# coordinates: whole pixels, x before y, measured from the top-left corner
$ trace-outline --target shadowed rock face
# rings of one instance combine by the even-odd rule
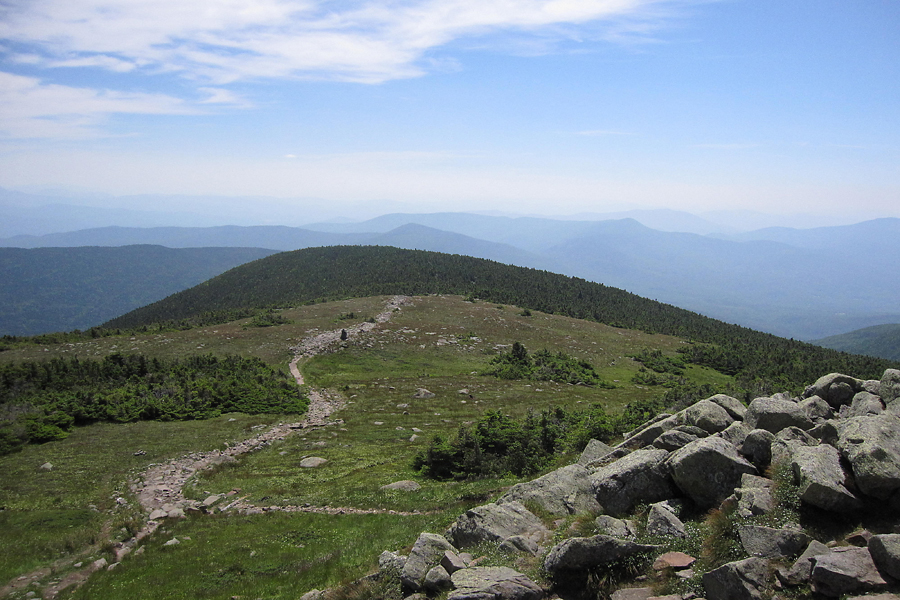
[[[734,446],[719,437],[711,437],[695,441],[674,453],[667,461],[671,470],[672,478],[679,489],[700,507],[711,508],[716,506],[733,493],[740,484],[743,473],[756,474],[756,468],[745,459],[740,456]]]
[[[669,476],[665,461],[669,454],[666,450],[655,448],[645,448],[633,452],[609,465],[598,470],[592,475],[592,487],[597,501],[606,514],[617,516],[627,513],[639,502],[653,502],[674,498],[677,494]]]

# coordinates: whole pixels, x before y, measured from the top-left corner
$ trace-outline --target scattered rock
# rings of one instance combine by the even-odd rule
[[[652,566],[654,570],[661,571],[669,568],[679,570],[688,568],[696,562],[695,558],[683,552],[668,552],[659,556],[654,562]]]
[[[404,480],[384,485],[379,488],[382,490],[392,490],[408,492],[413,492],[421,489],[421,485],[414,481],[410,480]]]
[[[603,442],[595,439],[591,439],[578,459],[577,464],[586,465],[602,458],[610,453],[614,449]]]
[[[521,573],[506,567],[474,567],[458,571],[452,574],[451,579],[454,589],[448,596],[448,600],[542,600],[545,596],[543,590],[534,582]]]
[[[751,402],[748,408],[745,420],[746,424],[753,429],[765,429],[775,434],[787,427],[793,426],[805,430],[813,428],[813,424],[806,412],[795,402],[788,400],[782,400],[774,398],[757,398]]]
[[[752,557],[744,560],[728,563],[703,575],[702,580],[707,600],[762,600],[767,586],[767,578],[769,563],[767,559]]]
[[[599,535],[591,537],[577,537],[568,539],[553,547],[547,555],[544,562],[544,569],[554,577],[566,571],[579,571],[588,569],[613,562],[624,557],[656,550],[656,546],[640,544],[606,535]]]
[[[748,555],[765,558],[792,558],[801,553],[808,544],[810,540],[808,535],[796,529],[777,529],[763,526],[751,525],[744,525],[738,527],[738,533],[743,547]]]
[[[743,473],[756,474],[755,467],[739,455],[733,445],[718,437],[710,437],[698,440],[673,453],[667,462],[671,469],[672,478],[679,489],[696,503],[700,508],[711,508],[717,506],[739,486]]]
[[[50,471],[53,469],[53,465],[49,462],[46,462],[39,467],[41,470]]]
[[[900,580],[900,534],[883,534],[873,536],[869,542],[868,547],[870,553],[875,563],[880,570],[895,579]]]
[[[830,445],[796,447],[792,453],[791,466],[795,481],[799,484],[801,500],[813,506],[834,511],[848,511],[860,508],[862,503],[848,488],[849,480],[840,463],[839,451]]]
[[[421,589],[422,583],[429,570],[440,562],[446,551],[457,552],[456,548],[448,542],[446,538],[437,534],[421,533],[414,545],[401,571],[400,577],[403,588],[411,592],[415,592]]]
[[[814,592],[831,597],[839,597],[845,594],[873,591],[880,591],[886,588],[888,584],[879,572],[872,558],[869,549],[852,547],[833,548],[829,553],[815,557],[810,580]]]
[[[534,480],[515,485],[498,500],[498,504],[514,501],[524,503],[533,502],[553,515],[563,515],[586,513],[599,511],[600,507],[592,491],[590,473],[582,464],[573,464],[556,470]]]
[[[639,502],[656,502],[677,496],[665,463],[669,455],[667,451],[656,448],[645,448],[637,450],[594,472],[591,478],[593,492],[604,513],[614,516],[626,514]]]
[[[432,392],[424,388],[418,388],[412,396],[417,399],[421,399],[434,398],[436,395]]]
[[[513,501],[500,504],[488,504],[471,509],[460,515],[447,532],[447,537],[460,548],[466,548],[484,542],[501,542],[514,535],[522,535],[538,542],[550,537],[551,533],[543,524],[540,519],[518,502]]]
[[[299,465],[302,468],[315,468],[326,464],[329,460],[319,457],[309,457],[302,460]]]

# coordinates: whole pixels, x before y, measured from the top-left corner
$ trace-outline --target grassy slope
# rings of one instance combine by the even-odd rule
[[[646,334],[542,313],[523,318],[516,307],[464,302],[460,297],[420,297],[368,340],[351,340],[347,350],[314,358],[302,367],[311,383],[341,389],[352,403],[337,416],[345,420],[343,427],[304,432],[202,478],[186,491],[195,497],[238,488],[254,502],[436,511],[434,515],[418,517],[361,516],[329,518],[305,515],[221,519],[198,517],[168,527],[168,531],[155,536],[143,558],[125,560],[119,572],[96,576],[76,597],[247,597],[294,598],[301,592],[365,574],[381,550],[403,548],[423,529],[440,531],[465,507],[478,502],[514,480],[443,483],[421,481],[424,489],[413,495],[378,490],[384,483],[416,477],[409,465],[411,457],[436,432],[451,432],[462,422],[477,418],[487,407],[521,415],[527,408],[602,402],[612,408],[663,392],[628,383],[638,365],[624,355],[649,345],[671,353],[683,342],[667,336]],[[104,511],[112,508],[112,499],[133,470],[192,449],[210,448],[245,434],[253,419],[241,416],[237,422],[149,423],[122,426],[98,425],[78,430],[68,439],[0,459],[0,471],[8,474],[0,495],[10,533],[0,541],[9,576],[66,553],[68,522],[53,528],[54,510],[73,510],[75,542],[91,537],[99,522],[84,510],[92,503]],[[378,313],[384,298],[366,298],[283,310],[295,323],[276,327],[243,329],[241,323],[155,335],[104,338],[80,345],[24,346],[0,353],[0,361],[77,354],[82,357],[139,350],[149,355],[179,355],[200,352],[251,354],[278,365],[290,359],[289,346],[304,336],[355,322],[338,318],[353,311],[359,320]],[[471,374],[484,366],[499,345],[519,340],[533,351],[545,347],[591,360],[605,379],[620,381],[616,390],[502,381]],[[42,547],[22,548],[14,537],[39,522],[48,536]],[[301,547],[275,532],[329,530],[322,536],[339,542],[318,541]],[[296,468],[301,457],[315,454],[331,461],[317,470]],[[707,369],[693,368],[694,377],[726,385],[731,380]],[[159,547],[170,535],[191,537],[193,541],[174,550]],[[438,394],[429,400],[414,400],[411,393],[423,386]],[[57,467],[50,474],[37,469],[47,459]],[[420,440],[411,444],[412,426],[423,430]],[[148,456],[133,457],[135,449],[147,449]],[[367,541],[347,546],[346,539]],[[459,395],[465,387],[474,397]]]

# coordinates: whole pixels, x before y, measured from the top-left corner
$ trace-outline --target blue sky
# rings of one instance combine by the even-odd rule
[[[72,188],[113,195],[160,194],[313,198],[337,209],[378,200],[388,209],[505,211],[558,214],[658,207],[688,210],[747,209],[778,213],[825,213],[857,218],[900,215],[900,3],[890,0],[505,0],[10,0],[0,6],[0,186],[19,189]]]

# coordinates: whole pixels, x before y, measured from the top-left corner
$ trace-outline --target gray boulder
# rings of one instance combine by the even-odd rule
[[[460,548],[466,548],[484,542],[501,542],[514,535],[522,535],[539,543],[551,536],[551,532],[546,528],[539,518],[529,511],[519,502],[511,501],[501,504],[488,504],[471,509],[460,515],[447,532],[447,537]]]
[[[543,590],[534,582],[524,575],[512,569],[505,567],[474,567],[457,571],[450,576],[454,589],[448,596],[448,600],[540,600],[545,597]]]
[[[655,448],[644,448],[635,451],[606,466],[595,471],[591,478],[593,493],[603,512],[615,516],[626,514],[639,502],[653,502],[668,499],[677,495],[668,473],[665,463],[669,453],[664,450]]]
[[[741,479],[740,487],[735,489],[735,497],[737,501],[737,509],[740,514],[745,517],[761,515],[770,512],[774,507],[774,499],[772,493],[774,482],[769,479],[749,474],[744,474]]]
[[[884,573],[895,579],[900,580],[900,534],[883,534],[873,536],[868,544],[868,548],[877,567]]]
[[[421,587],[424,579],[429,570],[440,562],[446,551],[458,552],[442,535],[428,533],[421,533],[415,543],[400,573],[400,578],[402,586],[406,591],[417,592]]]
[[[739,484],[744,473],[756,474],[755,467],[739,455],[734,446],[719,437],[711,437],[698,440],[673,453],[667,461],[671,471],[671,475],[677,487],[701,508],[709,508],[717,506],[726,498],[731,495]]]
[[[886,414],[877,416],[855,417],[847,420],[841,427],[837,446],[844,458],[850,462],[857,487],[865,495],[880,499],[886,500],[900,488],[900,418]]]
[[[771,463],[771,449],[772,443],[775,437],[773,433],[764,429],[754,429],[747,435],[742,444],[740,450],[743,455],[759,468],[763,468]]]
[[[740,447],[753,428],[743,421],[735,421],[724,430],[714,435],[723,439],[737,448]]]
[[[582,452],[576,464],[583,465],[583,466],[601,459],[608,454],[614,449],[601,441],[595,439],[591,439],[588,444]]]
[[[819,378],[814,384],[806,388],[804,393],[804,397],[810,397],[816,395],[824,399],[833,409],[838,410],[841,405],[848,405],[852,399],[854,395],[863,389],[861,380],[845,375],[836,373],[832,373]]]
[[[807,504],[828,510],[842,512],[850,511],[860,508],[862,503],[849,489],[850,481],[841,464],[838,450],[831,446],[823,444],[818,446],[799,446],[794,448],[790,463],[794,478],[800,488],[800,499]]]
[[[650,444],[663,433],[681,424],[681,414],[664,416],[660,414],[661,419],[651,421],[649,425],[630,435],[627,435],[625,440],[619,446],[627,448],[639,449]]]
[[[773,398],[757,398],[750,403],[745,419],[746,424],[753,429],[765,429],[775,434],[787,427],[795,426],[805,430],[813,428],[813,423],[799,404],[790,400],[785,400]]]
[[[442,565],[436,565],[427,572],[422,584],[423,589],[432,594],[437,594],[452,587],[451,576]]]
[[[739,561],[731,562],[704,574],[702,580],[707,600],[762,600],[765,596],[769,563],[767,559],[752,557]]]
[[[388,551],[383,551],[378,560],[379,568],[379,573],[384,577],[393,577],[398,579],[406,563],[407,557]]]
[[[380,490],[389,490],[409,492],[417,491],[422,487],[417,482],[410,480],[403,480],[381,486]]]
[[[660,504],[652,504],[648,513],[646,528],[647,535],[672,538],[685,538],[687,535],[685,527],[682,521],[671,511]]]
[[[800,407],[814,424],[818,424],[830,419],[834,418],[834,412],[828,403],[818,396],[813,396],[803,400],[798,403]]]
[[[600,533],[621,539],[632,539],[636,537],[637,533],[637,529],[633,521],[620,519],[607,515],[601,515],[595,518],[595,526]]]
[[[579,571],[610,563],[625,557],[637,554],[657,550],[657,546],[640,544],[606,535],[599,535],[585,538],[579,537],[568,539],[553,547],[547,555],[544,562],[544,567],[547,572],[554,576],[567,571]]]
[[[516,501],[521,503],[532,502],[538,505],[551,514],[562,516],[593,512],[601,510],[591,489],[591,475],[587,468],[579,464],[573,464],[556,470],[536,479],[515,485],[496,502],[500,504]]]
[[[701,400],[684,410],[684,422],[688,424],[701,428],[711,434],[716,433],[723,430],[736,420],[722,406],[710,400]]]
[[[751,525],[743,525],[738,528],[739,537],[744,550],[750,555],[765,558],[791,558],[800,554],[809,543],[810,539],[808,535],[798,529],[777,529],[763,526]]]
[[[662,449],[670,452],[681,448],[693,441],[699,439],[697,435],[681,430],[681,428],[674,428],[662,434],[653,441],[653,447]]]
[[[499,549],[508,553],[525,553],[533,555],[537,555],[541,550],[537,543],[530,539],[520,535],[516,535],[508,538],[500,544]]]
[[[302,468],[315,468],[325,464],[329,461],[321,457],[308,457],[300,461],[299,466]]]
[[[894,404],[895,400],[900,399],[900,370],[894,369],[887,369],[884,373],[880,382],[878,394],[886,405]]]
[[[708,399],[725,409],[734,420],[743,420],[745,417],[747,408],[737,399],[724,394],[718,394],[709,398]]]
[[[884,412],[884,406],[880,397],[872,394],[866,391],[858,392],[853,398],[846,417],[851,417],[877,415]]]
[[[795,586],[801,585],[809,581],[814,563],[814,558],[819,555],[828,554],[831,550],[824,544],[816,540],[812,540],[802,554],[797,559],[789,569],[778,569],[777,574],[778,578],[784,585]]]
[[[867,548],[845,547],[833,548],[828,554],[815,557],[810,580],[813,591],[824,596],[837,597],[851,593],[859,593],[884,590],[889,584],[879,572]]]
[[[788,427],[778,432],[772,442],[771,449],[771,464],[775,465],[782,464],[789,464],[791,460],[795,448],[803,446],[815,446],[820,443],[816,438],[797,427]]]
[[[445,551],[444,555],[441,559],[440,564],[449,574],[451,574],[468,566],[463,557],[456,553],[451,551]]]

